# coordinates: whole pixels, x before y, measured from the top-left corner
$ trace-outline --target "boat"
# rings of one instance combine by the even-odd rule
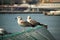
[[[0,37],[0,40],[14,40],[12,39],[17,40],[55,40],[55,39],[52,35],[45,27],[41,26],[37,25],[39,26],[33,27],[35,28],[30,28],[27,30],[20,32],[13,33],[9,35],[4,35]]]
[[[46,12],[45,15],[47,15],[52,16],[50,15],[59,16],[60,14],[60,10],[56,10],[58,11],[54,11]]]

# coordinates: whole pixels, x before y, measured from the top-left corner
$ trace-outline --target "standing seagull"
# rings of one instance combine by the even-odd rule
[[[27,18],[27,22],[31,23],[33,26],[34,27],[38,25],[42,25],[40,23],[30,18],[32,17],[28,16]]]
[[[33,26],[34,27],[38,25],[43,26],[47,29],[47,25],[43,24],[41,24],[38,22],[30,18],[32,17],[28,16],[27,18],[27,22],[31,23]]]
[[[20,25],[25,27],[32,26],[29,22],[22,20],[22,19],[19,15],[17,18],[17,23]]]

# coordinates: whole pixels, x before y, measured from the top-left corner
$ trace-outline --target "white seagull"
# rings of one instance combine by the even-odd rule
[[[42,25],[40,23],[30,18],[32,17],[28,16],[27,17],[27,22],[31,23],[33,26],[34,27],[38,25]]]
[[[2,28],[0,28],[0,34],[4,34],[3,31],[4,33],[4,29]]]
[[[23,19],[19,16],[18,15],[17,20],[18,25],[20,25],[26,27],[32,26],[29,22],[22,20]]]
[[[40,23],[30,18],[32,17],[28,16],[27,18],[27,22],[31,23],[33,27],[34,27],[38,25],[43,26],[47,29],[47,25],[43,24]]]

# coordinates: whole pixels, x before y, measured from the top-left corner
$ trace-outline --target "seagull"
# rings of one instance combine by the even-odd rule
[[[42,24],[30,18],[32,17],[28,16],[27,17],[27,22],[31,23],[33,27],[38,26],[36,25],[44,26],[47,30],[47,25],[46,24]]]
[[[3,34],[4,34],[4,29],[2,28],[0,28],[0,35]]]
[[[0,29],[0,34],[1,36],[6,34],[10,34],[12,33],[8,33],[5,29],[1,28]]]
[[[27,22],[31,23],[33,26],[34,27],[38,25],[42,25],[40,23],[30,18],[32,17],[28,16],[27,17]]]
[[[22,17],[18,16],[17,19],[18,26],[19,25],[26,27],[33,26],[28,22],[23,20]]]

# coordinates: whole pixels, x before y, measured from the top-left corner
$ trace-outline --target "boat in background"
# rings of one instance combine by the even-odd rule
[[[49,15],[50,16],[54,15],[55,16],[59,16],[60,14],[60,10],[56,10],[58,11],[54,11],[46,12],[45,15]]]

